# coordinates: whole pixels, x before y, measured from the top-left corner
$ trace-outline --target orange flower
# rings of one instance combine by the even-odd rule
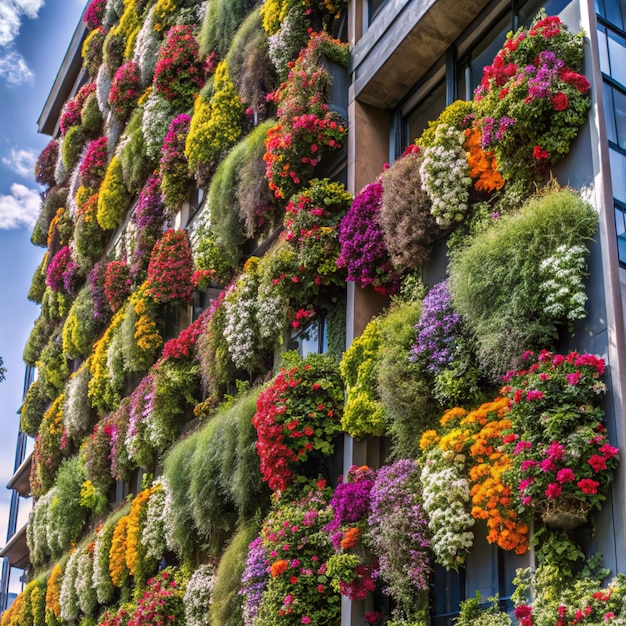
[[[280,560],[273,562],[270,568],[270,572],[273,578],[275,578],[279,575],[283,573],[287,570],[288,564],[286,560]]]
[[[357,527],[351,527],[346,530],[343,538],[340,543],[342,549],[346,550],[353,547],[357,545],[360,537],[360,529]]]
[[[475,126],[465,131],[466,138],[465,147],[468,151],[467,160],[472,179],[476,179],[474,186],[479,191],[483,191],[490,193],[497,189],[501,189],[504,184],[504,179],[498,171],[498,166],[497,161],[492,151],[483,151],[481,143],[481,131]]]

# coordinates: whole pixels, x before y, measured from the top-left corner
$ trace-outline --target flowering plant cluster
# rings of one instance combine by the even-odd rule
[[[164,303],[176,300],[186,303],[190,301],[193,291],[191,279],[194,269],[194,264],[188,237],[185,230],[167,230],[162,238],[156,243],[152,252],[148,268],[148,294],[156,303]]]
[[[341,219],[346,213],[352,200],[342,183],[314,179],[306,189],[292,197],[286,208],[285,222],[285,230],[281,236],[296,252],[294,275],[286,278],[297,284],[298,292],[304,291],[309,299],[307,303],[315,303],[311,298],[320,294],[324,287],[344,283],[343,272],[339,271],[336,261],[340,251],[337,228]]]
[[[461,316],[453,310],[451,294],[448,289],[448,281],[445,280],[434,286],[424,298],[419,323],[415,326],[416,334],[416,340],[412,347],[410,360],[424,362],[428,370],[435,374],[439,373],[454,361],[456,354],[456,343],[461,330]]]
[[[112,230],[118,227],[124,215],[127,205],[127,194],[123,176],[122,166],[118,156],[114,156],[109,163],[102,183],[98,193],[98,207],[96,216],[98,223],[103,230]]]
[[[59,152],[59,141],[53,138],[42,151],[36,161],[34,173],[35,181],[39,184],[50,188],[54,186],[56,181],[54,175]]]
[[[344,354],[340,363],[340,372],[346,386],[346,401],[341,424],[344,431],[357,438],[369,435],[374,436],[383,436],[386,430],[385,411],[377,391],[377,378],[382,340],[380,329],[380,322],[376,317],[366,327],[359,337],[355,338]]]
[[[109,262],[106,268],[104,287],[104,292],[111,311],[114,313],[120,309],[130,294],[132,285],[129,267],[125,261],[114,261]]]
[[[202,63],[199,56],[198,44],[192,33],[192,27],[182,25],[172,27],[169,31],[165,41],[159,50],[154,73],[153,85],[156,91],[172,104],[176,110],[186,110],[191,106],[193,97],[204,83]]]
[[[333,514],[328,506],[329,491],[324,485],[324,480],[304,491],[304,496],[292,502],[282,502],[286,495],[280,498],[264,522],[261,532],[261,544],[265,553],[266,570],[269,574],[255,621],[255,626],[296,626],[332,623],[338,619],[340,612],[340,595],[332,591],[327,574],[327,559],[332,555],[332,546],[323,528]]]
[[[341,246],[341,252],[337,260],[338,266],[347,268],[347,280],[357,282],[362,288],[371,285],[377,292],[387,295],[393,295],[399,287],[399,276],[393,268],[385,242],[384,235],[379,220],[383,189],[381,180],[368,185],[356,195],[352,204],[346,215],[342,218],[339,228],[339,242]]]
[[[586,318],[585,304],[587,300],[584,282],[587,268],[585,259],[588,253],[587,247],[580,245],[568,246],[562,245],[557,247],[554,254],[541,262],[540,267],[543,281],[540,285],[540,289],[545,300],[545,311],[556,319],[565,319],[570,325],[574,320]]]
[[[361,544],[368,528],[367,520],[370,509],[370,495],[375,479],[375,472],[366,466],[351,466],[344,483],[342,476],[329,503],[334,518],[323,529],[330,533],[330,538],[336,553],[328,560],[327,573],[335,590],[353,600],[362,600],[376,588],[375,577],[378,564],[371,558],[367,559]]]
[[[282,370],[272,382],[259,396],[253,422],[257,432],[257,449],[260,459],[262,476],[273,491],[286,489],[294,480],[303,464],[310,458],[321,459],[331,454],[334,448],[333,439],[340,430],[340,422],[343,405],[343,389],[337,365],[329,356],[311,354],[303,361],[296,358],[293,366]]]
[[[89,274],[88,279],[90,291],[94,309],[94,318],[102,322],[108,321],[111,315],[111,311],[106,294],[105,289],[107,264],[104,260],[95,264]]]
[[[420,171],[422,185],[431,200],[431,212],[441,229],[449,229],[453,223],[463,221],[468,211],[469,188],[471,180],[466,153],[464,149],[465,139],[465,133],[453,125],[439,124],[436,129],[433,144],[424,150]]]
[[[72,260],[72,252],[69,246],[63,246],[56,254],[51,261],[48,267],[46,277],[46,285],[52,290],[56,292],[63,292],[69,294],[73,294],[75,290],[77,279],[78,265]]]
[[[314,33],[296,61],[287,80],[272,96],[278,107],[276,125],[268,130],[264,160],[267,166],[266,173],[271,188],[277,198],[289,199],[299,188],[313,178],[313,173],[320,161],[336,150],[342,147],[347,130],[347,124],[339,115],[331,111],[325,102],[330,84],[330,72],[322,65],[320,49],[328,34]]]
[[[213,94],[209,101],[201,94],[197,97],[194,106],[194,110],[185,150],[190,170],[195,173],[199,186],[205,186],[215,171],[220,161],[235,144],[241,135],[244,106],[229,73],[227,62],[223,60],[216,68],[213,84]]]
[[[541,13],[528,30],[523,28],[508,36],[504,46],[497,54],[492,64],[483,68],[484,76],[475,93],[484,149],[493,150],[503,177],[507,180],[517,178],[524,180],[541,175],[548,163],[554,163],[569,151],[570,143],[585,120],[590,101],[588,95],[589,83],[585,77],[578,73],[582,60],[583,34],[572,35],[558,17],[548,17]]]
[[[205,626],[209,623],[207,617],[209,612],[211,601],[212,592],[216,581],[216,574],[214,565],[210,563],[199,565],[187,583],[184,597],[185,617],[185,622],[186,626]]]
[[[108,142],[107,137],[101,137],[90,142],[82,159],[79,169],[81,184],[88,188],[97,189],[102,181],[107,168],[108,160],[107,146]]]
[[[393,597],[402,609],[411,615],[417,608],[417,591],[428,588],[431,569],[429,552],[428,523],[421,501],[420,473],[418,464],[411,460],[399,460],[390,465],[382,467],[376,474],[376,479],[370,493],[371,503],[368,521],[369,530],[368,539],[379,559],[380,574],[385,584],[384,591]],[[404,549],[397,549],[401,545]]]
[[[137,607],[128,623],[128,626],[151,626],[155,624],[184,623],[185,609],[183,601],[184,595],[184,588],[167,568],[148,581],[145,593],[138,601]]]
[[[66,135],[70,128],[80,126],[82,122],[82,118],[81,113],[83,106],[89,95],[95,92],[96,88],[95,83],[87,83],[81,87],[74,98],[66,103],[61,114],[60,125],[60,130],[62,135]]]
[[[125,120],[133,109],[134,109],[141,94],[140,89],[139,69],[137,65],[134,61],[128,61],[119,67],[115,73],[109,92],[108,102],[115,115],[121,120]]]
[[[480,129],[476,124],[464,131],[466,139],[464,146],[467,152],[467,162],[469,169],[469,174],[474,181],[475,190],[483,192],[491,193],[502,188],[505,182],[499,171],[496,157],[492,150],[485,150],[482,146],[482,135]]]
[[[173,213],[187,197],[189,189],[189,179],[187,158],[185,156],[185,149],[186,139],[189,132],[191,117],[185,114],[180,114],[172,120],[167,133],[164,138],[161,152],[160,171],[161,179],[160,186],[165,204]]]
[[[102,26],[102,22],[104,15],[107,2],[106,0],[91,0],[83,16],[83,20],[89,29],[92,30]]]
[[[523,507],[536,511],[549,523],[560,526],[579,523],[584,520],[591,509],[598,507],[603,500],[619,457],[619,450],[609,443],[602,420],[603,414],[599,404],[606,387],[601,378],[606,366],[602,359],[589,354],[570,353],[566,355],[554,354],[544,350],[537,355],[529,353],[524,356],[529,368],[507,373],[503,390],[511,402],[510,419],[513,427],[503,440],[512,459],[512,467],[506,478],[517,492]]]

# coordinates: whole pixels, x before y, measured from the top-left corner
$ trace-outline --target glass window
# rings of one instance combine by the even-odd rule
[[[454,623],[454,619],[459,615],[460,604],[465,598],[465,575],[463,570],[456,572],[453,570],[448,570],[436,564],[434,568],[432,591],[432,603],[431,626],[449,626]]]
[[[304,326],[296,329],[292,329],[289,341],[287,347],[288,350],[297,350],[301,357],[304,358],[309,354],[314,353],[324,353],[328,350],[327,342],[326,321],[325,317],[317,317]]]
[[[368,0],[368,23],[372,24],[371,23],[378,13],[382,7],[386,4],[387,0]]]
[[[618,245],[618,254],[620,263],[626,264],[626,205],[615,204],[615,214],[616,230]]]
[[[613,195],[617,200],[626,205],[626,156],[617,150],[610,148],[609,151],[611,175],[613,191]]]
[[[608,140],[619,146],[622,150],[626,150],[626,93],[607,83],[603,85],[605,98],[605,110]]]
[[[444,109],[446,105],[446,88],[445,81],[441,81],[415,108],[404,118],[404,125],[402,142],[403,144],[403,149],[411,143],[422,134],[423,130],[428,127],[428,122],[436,120]]]
[[[626,0],[595,0],[596,11],[602,18],[621,29],[625,31],[626,4]]]
[[[626,86],[626,64],[623,62],[626,55],[626,41],[624,38],[609,30],[607,34],[608,53],[610,69],[610,75],[613,79]]]

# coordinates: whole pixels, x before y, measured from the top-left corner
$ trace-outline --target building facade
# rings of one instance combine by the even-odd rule
[[[601,0],[347,0],[265,0],[261,7],[247,0],[94,0],[88,4],[38,122],[51,139],[34,173],[46,190],[32,242],[46,249],[29,295],[43,307],[24,352],[28,370],[15,475],[9,486],[36,498],[28,524],[17,535],[14,521],[3,553],[3,624],[19,624],[151,624],[147,604],[161,597],[174,624],[275,624],[446,624],[499,623],[587,623],[626,619],[622,579],[626,569],[625,468],[617,462],[626,445],[623,392],[626,387],[624,300],[626,289],[626,77],[623,73],[626,5]],[[7,603],[10,568],[24,568],[27,585],[10,610]],[[37,439],[32,457],[24,458],[26,435]],[[159,596],[169,575],[173,591]]]

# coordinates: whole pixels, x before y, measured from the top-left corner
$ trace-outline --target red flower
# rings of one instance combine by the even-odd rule
[[[594,480],[590,479],[582,479],[577,482],[577,486],[581,489],[584,494],[589,495],[593,495],[597,494],[597,490],[600,483]]]
[[[549,156],[548,152],[540,146],[536,145],[533,150],[533,157],[538,161],[543,159],[547,159]]]
[[[565,110],[568,106],[569,102],[568,98],[566,94],[562,92],[559,92],[553,96],[552,101],[553,107],[555,111],[561,111]]]

